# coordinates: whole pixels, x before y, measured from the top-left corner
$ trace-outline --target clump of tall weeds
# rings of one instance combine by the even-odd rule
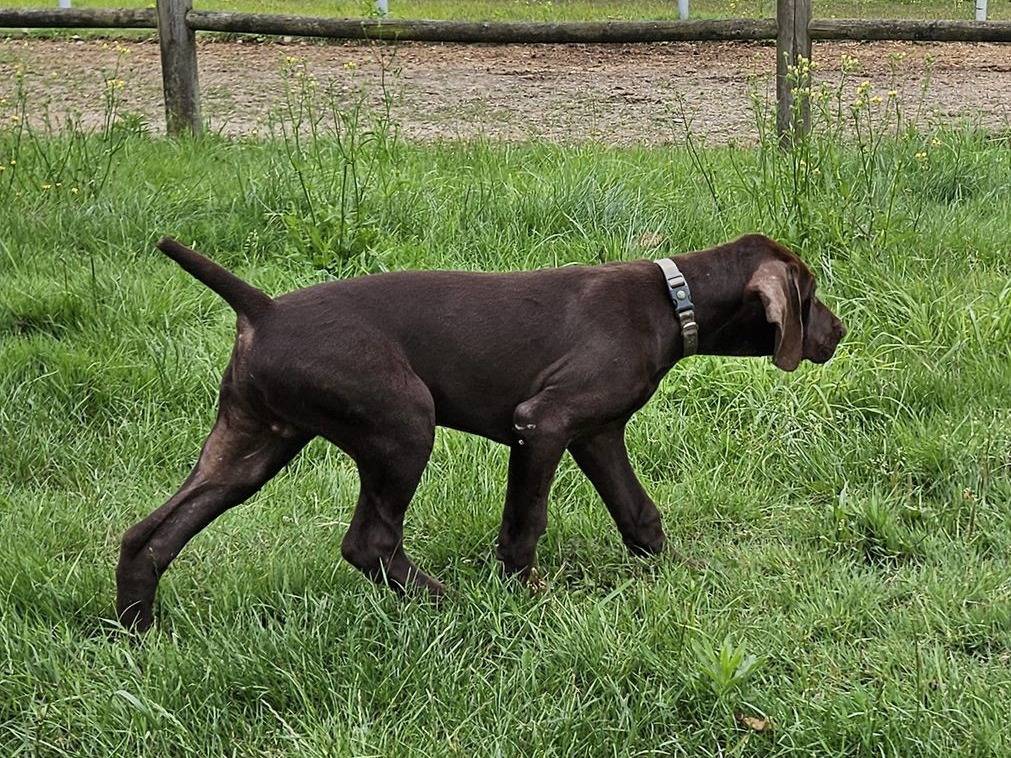
[[[129,135],[146,132],[146,123],[135,114],[125,112],[122,107],[125,82],[119,75],[129,48],[118,44],[113,68],[101,71],[104,84],[100,97],[102,111],[96,127],[86,127],[80,115],[72,114],[57,118],[51,114],[47,101],[41,100],[33,89],[33,82],[22,63],[15,67],[13,94],[8,98],[0,98],[0,205],[19,201],[31,204],[66,195],[94,201],[101,197],[115,168],[117,155],[123,150]]]
[[[707,193],[721,215],[740,207],[742,215],[763,218],[767,231],[799,245],[808,240],[835,241],[841,251],[856,239],[873,244],[885,242],[896,225],[897,193],[907,191],[910,179],[928,168],[931,150],[942,144],[932,131],[913,128],[904,116],[896,87],[880,93],[869,80],[858,81],[859,61],[844,54],[839,79],[832,84],[815,84],[816,64],[802,58],[786,75],[794,90],[791,121],[795,126],[804,123],[803,111],[808,108],[810,128],[792,131],[785,139],[777,133],[774,103],[756,87],[752,88],[751,105],[757,139],[754,151],[730,151],[734,178],[729,183],[724,174],[717,183],[714,170],[699,149],[688,119],[684,119],[687,144]],[[893,55],[891,85],[896,84],[903,54]],[[904,221],[915,230],[923,205]]]
[[[334,274],[347,273],[347,267],[372,270],[368,258],[379,236],[372,197],[387,184],[399,142],[399,128],[392,114],[395,97],[391,88],[395,47],[375,47],[375,60],[379,66],[378,108],[371,103],[369,92],[361,85],[346,92],[339,81],[331,79],[321,83],[298,57],[288,56],[283,63],[284,101],[271,120],[270,131],[282,144],[285,161],[276,168],[276,181],[288,187],[286,206],[274,211],[295,244],[309,256],[314,266]],[[351,62],[345,67],[353,71],[357,66]]]

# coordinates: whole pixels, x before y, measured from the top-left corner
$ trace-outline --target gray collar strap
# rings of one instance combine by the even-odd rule
[[[684,276],[671,258],[664,258],[653,262],[662,270],[670,298],[680,322],[683,344],[683,356],[689,356],[697,353],[698,345],[698,326],[695,320],[694,305],[692,301],[690,289]]]

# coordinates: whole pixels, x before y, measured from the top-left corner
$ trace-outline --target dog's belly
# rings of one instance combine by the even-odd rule
[[[452,359],[426,365],[411,365],[433,397],[437,424],[481,436],[505,444],[516,443],[517,408],[538,396],[548,397],[547,406],[577,425],[571,431],[578,433],[632,413],[644,404],[657,385],[629,373],[626,365],[613,366],[604,361],[580,361],[581,351],[576,349],[542,356],[543,362],[481,360],[472,355],[456,356]]]
[[[416,366],[415,371],[431,392],[434,403],[437,424],[488,438],[494,441],[509,444],[514,441],[512,426],[515,407],[538,392],[536,376],[528,376],[526,371],[501,371],[497,373],[486,364],[460,361],[447,361],[437,369],[431,366]]]
[[[436,421],[437,425],[481,436],[503,444],[510,444],[514,441],[510,431],[513,408],[503,406],[492,408],[483,405],[479,407],[472,406],[468,407],[444,399],[436,402]]]

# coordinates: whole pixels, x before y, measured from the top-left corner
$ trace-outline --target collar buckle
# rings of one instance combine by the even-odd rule
[[[698,347],[698,326],[695,320],[694,305],[691,296],[691,291],[684,276],[672,259],[665,258],[654,261],[664,274],[669,296],[673,305],[680,324],[683,344],[683,356],[696,354]]]

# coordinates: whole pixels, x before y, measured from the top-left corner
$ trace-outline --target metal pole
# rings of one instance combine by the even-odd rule
[[[377,14],[384,17],[389,15],[389,5],[388,0],[375,0],[375,7]]]
[[[975,0],[975,21],[987,21],[987,0]]]
[[[678,0],[679,20],[687,20],[689,17],[689,0]],[[976,0],[978,2],[981,0]],[[986,0],[982,0],[984,2]]]

